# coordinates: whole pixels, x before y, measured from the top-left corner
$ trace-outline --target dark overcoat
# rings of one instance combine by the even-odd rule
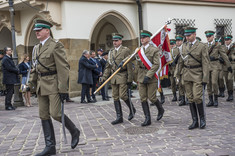
[[[2,60],[2,64],[3,78],[3,84],[13,84],[20,83],[19,77],[18,74],[18,70],[14,63],[13,59],[10,57],[6,55],[5,55]]]
[[[88,59],[84,56],[82,56],[79,61],[79,65],[78,69],[79,67],[78,74],[78,83],[81,84],[93,84],[92,71],[92,70],[97,68],[96,65],[92,65]]]

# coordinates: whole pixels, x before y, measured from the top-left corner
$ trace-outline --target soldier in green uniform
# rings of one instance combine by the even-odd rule
[[[205,44],[204,44],[196,40],[196,29],[198,28],[190,27],[186,27],[185,30],[185,34],[187,41],[188,42],[183,44],[182,51],[179,63],[180,68],[183,68],[183,77],[186,94],[187,97],[189,101],[189,105],[193,123],[187,128],[192,129],[199,127],[198,120],[198,115],[199,113],[200,123],[200,128],[205,128],[206,124],[204,109],[202,98],[203,90],[203,86],[205,89],[207,82],[208,84],[208,73],[209,75],[208,68],[209,62],[207,45],[206,47]],[[178,79],[180,74],[178,71],[177,75]]]
[[[208,42],[207,41],[206,46],[208,46],[208,53],[210,62],[209,71],[209,82],[207,88],[207,90],[209,98],[209,102],[207,105],[207,107],[214,106],[214,107],[218,107],[218,89],[219,89],[218,85],[219,71],[222,70],[221,67],[219,60],[220,59],[222,59],[225,63],[229,71],[233,72],[232,71],[231,65],[225,52],[223,47],[220,45],[216,44],[216,42],[214,42],[214,36],[215,32],[210,30],[206,31],[205,30],[205,34]],[[214,96],[214,101],[213,98],[213,94]]]
[[[179,66],[178,61],[181,56],[180,53],[182,52],[182,48],[184,36],[183,36],[179,34],[175,36],[176,40],[176,47],[173,49],[174,51],[177,55],[174,59],[173,63],[171,63],[175,66],[176,66],[174,74],[174,77],[176,77],[176,73],[179,72],[180,72],[180,76],[178,81],[179,93],[179,102],[180,100],[179,106],[181,106],[186,105],[185,98],[185,91],[183,83],[183,78],[182,76],[183,70],[178,68],[180,67]]]
[[[157,91],[158,81],[156,77],[155,78],[155,74],[158,69],[160,64],[159,60],[159,49],[150,44],[150,38],[153,34],[148,31],[144,30],[141,30],[141,37],[142,49],[144,54],[148,60],[150,63],[151,61],[152,67],[148,70],[147,68],[141,60],[142,59],[137,59],[137,66],[138,74],[137,79],[139,87],[139,93],[142,106],[145,117],[145,121],[140,125],[143,126],[147,126],[151,124],[151,118],[149,108],[148,100],[149,100],[157,107],[158,111],[157,121],[158,120],[159,120],[163,117],[164,111],[164,110],[159,100],[158,100],[156,95]]]
[[[2,59],[4,55],[3,51],[0,51],[0,95],[3,96],[5,91],[5,86],[2,82],[3,78],[2,63]]]
[[[134,116],[136,110],[134,107],[127,94],[127,89],[131,87],[132,82],[133,78],[132,71],[132,64],[128,62],[127,66],[123,67],[111,80],[112,94],[114,100],[114,104],[116,112],[117,118],[112,122],[110,122],[114,125],[123,122],[123,116],[121,104],[120,99],[121,99],[125,102],[128,107],[130,111],[128,118],[128,120],[131,120]],[[103,76],[100,78],[100,82],[103,82],[119,68],[119,64],[126,58],[130,55],[130,49],[126,47],[122,46],[122,41],[123,35],[117,33],[113,33],[112,36],[114,48],[110,50],[108,59]]]
[[[225,39],[225,44],[224,46],[226,50],[226,53],[228,57],[230,62],[231,62],[232,70],[233,71],[226,70],[228,71],[224,71],[223,75],[224,75],[226,83],[226,87],[228,91],[228,99],[227,97],[226,101],[233,101],[233,81],[235,80],[233,80],[235,72],[235,47],[233,43],[232,42],[232,37],[233,39],[232,35],[227,35],[223,38]]]
[[[38,99],[39,107],[39,115],[41,120],[44,136],[46,146],[42,152],[36,155],[37,156],[51,155],[56,154],[56,143],[53,125],[52,122],[51,117],[57,121],[62,122],[61,118],[62,116],[61,106],[61,102],[65,100],[68,95],[69,64],[68,64],[64,47],[61,42],[57,41],[50,36],[50,29],[53,25],[46,20],[36,19],[34,28],[37,38],[40,42],[40,44],[35,45],[33,52],[34,68],[30,80],[32,83],[37,84],[36,91]],[[76,147],[79,141],[80,132],[71,120],[65,115],[64,116],[65,126],[71,134],[71,147],[72,149]]]
[[[171,88],[173,95],[173,97],[172,102],[177,101],[176,88],[176,82],[174,77],[175,67],[174,65],[170,64],[169,66],[169,70],[168,74],[171,84]],[[176,56],[177,56],[179,52],[176,48],[175,45],[176,47],[176,40],[174,39],[170,39],[170,43],[171,53],[174,61],[175,58],[176,60]]]

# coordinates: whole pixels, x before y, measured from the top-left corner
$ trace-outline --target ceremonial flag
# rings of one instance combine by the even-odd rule
[[[162,89],[160,83],[160,79],[167,78],[168,76],[169,64],[173,61],[171,52],[170,47],[170,43],[168,35],[168,32],[170,32],[170,29],[168,29],[166,24],[161,30],[154,34],[151,38],[151,40],[150,44],[151,44],[159,48],[160,50],[160,55],[159,53],[160,59],[160,63],[159,68],[155,74],[155,76],[158,80],[158,91],[162,93]],[[140,58],[148,70],[150,69],[152,65],[151,63],[145,55],[142,47],[138,53],[138,54]]]

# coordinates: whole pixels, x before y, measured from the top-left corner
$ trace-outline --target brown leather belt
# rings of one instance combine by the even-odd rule
[[[39,71],[38,74],[42,77],[46,76],[53,75],[57,74],[57,71],[52,71],[50,72],[41,73]]]
[[[195,68],[199,68],[203,66],[201,65],[189,66],[185,65],[184,66],[185,68],[194,69]]]

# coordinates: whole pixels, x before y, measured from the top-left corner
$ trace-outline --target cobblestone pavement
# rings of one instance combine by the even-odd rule
[[[74,98],[75,103],[66,103],[65,112],[74,122],[81,131],[81,135],[79,144],[74,150],[70,149],[70,143],[64,145],[62,134],[62,129],[61,124],[53,120],[54,127],[56,134],[56,143],[57,155],[62,156],[74,156],[85,155],[89,156],[96,155],[104,156],[109,155],[129,155],[133,156],[140,155],[145,155],[149,156],[154,155],[164,155],[168,156],[175,155],[197,155],[201,156],[206,155],[214,156],[219,155],[226,155],[235,156],[235,109],[234,102],[226,102],[224,98],[219,98],[220,103],[218,108],[206,108],[206,112],[207,124],[206,129],[187,130],[187,126],[191,123],[191,118],[188,106],[178,107],[177,102],[171,103],[172,95],[167,95],[165,105],[164,103],[165,112],[164,116],[160,121],[156,121],[157,111],[156,107],[151,106],[152,125],[144,128],[140,126],[144,119],[142,110],[137,91],[133,94],[137,97],[132,100],[137,110],[135,118],[131,121],[127,121],[128,113],[128,109],[122,101],[122,105],[124,116],[124,123],[114,126],[109,123],[115,119],[115,112],[112,100],[105,102],[98,102],[94,104],[80,104],[80,98]],[[40,120],[38,117],[38,106],[35,98],[32,98],[33,102],[33,107],[19,107],[14,111],[4,111],[4,97],[0,97],[0,155],[5,155],[14,156],[18,155],[23,156],[30,155],[34,155],[39,152],[44,148],[44,139]],[[67,130],[67,136],[69,143],[71,138]],[[97,99],[100,100],[100,95]]]

